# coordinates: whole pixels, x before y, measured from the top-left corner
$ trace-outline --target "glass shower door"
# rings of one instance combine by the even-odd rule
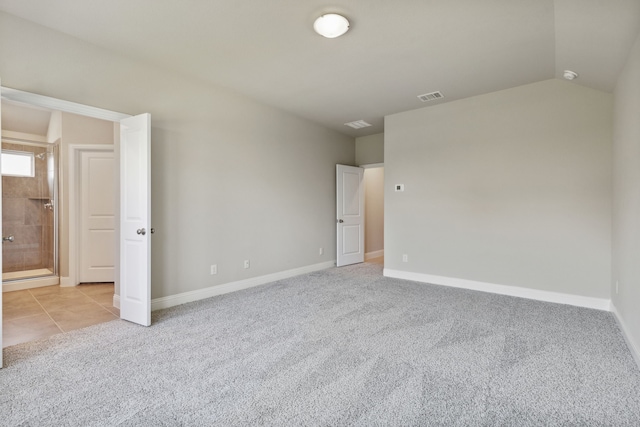
[[[52,144],[40,144],[2,139],[2,186],[3,208],[2,212],[3,230],[3,282],[28,279],[46,276],[57,275],[56,212],[56,164],[57,146]]]

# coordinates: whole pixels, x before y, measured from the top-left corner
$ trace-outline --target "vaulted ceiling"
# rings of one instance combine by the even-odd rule
[[[576,71],[580,77],[573,83],[609,92],[613,90],[618,74],[640,29],[640,0],[303,0],[115,0],[103,1],[71,0],[0,0],[0,10],[51,28],[97,45],[207,83],[226,87],[264,103],[275,106],[352,136],[361,136],[382,132],[384,115],[427,106],[416,95],[439,90],[446,96],[440,103],[561,76],[564,69]],[[329,12],[341,13],[351,21],[351,31],[338,39],[326,39],[312,32],[314,18]],[[356,130],[346,127],[344,123],[360,119],[372,123],[372,127]]]
[[[2,130],[6,130],[14,132],[23,133],[45,137],[47,134],[51,116],[51,111],[36,107],[10,102],[2,99]]]

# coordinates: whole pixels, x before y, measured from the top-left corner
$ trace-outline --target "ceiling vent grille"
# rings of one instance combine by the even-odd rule
[[[440,91],[436,91],[434,92],[428,93],[416,96],[423,102],[427,102],[444,98],[444,96]]]
[[[367,127],[372,126],[371,124],[363,120],[356,120],[358,121],[348,122],[350,123],[345,123],[345,125],[351,127],[355,129],[359,129]]]

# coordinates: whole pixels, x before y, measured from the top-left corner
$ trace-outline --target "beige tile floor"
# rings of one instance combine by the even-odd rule
[[[98,283],[94,284],[84,284],[74,287],[51,286],[26,290],[3,293],[3,347],[30,341],[112,320],[119,319],[119,310],[112,305],[113,301],[114,284]]]

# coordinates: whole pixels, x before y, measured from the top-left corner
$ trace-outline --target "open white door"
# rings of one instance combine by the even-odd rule
[[[120,280],[120,318],[145,326],[151,325],[150,245],[150,114],[140,114],[120,121]]]
[[[338,165],[336,170],[337,192],[337,266],[341,266],[364,262],[364,192],[363,183],[364,169],[358,167]]]

